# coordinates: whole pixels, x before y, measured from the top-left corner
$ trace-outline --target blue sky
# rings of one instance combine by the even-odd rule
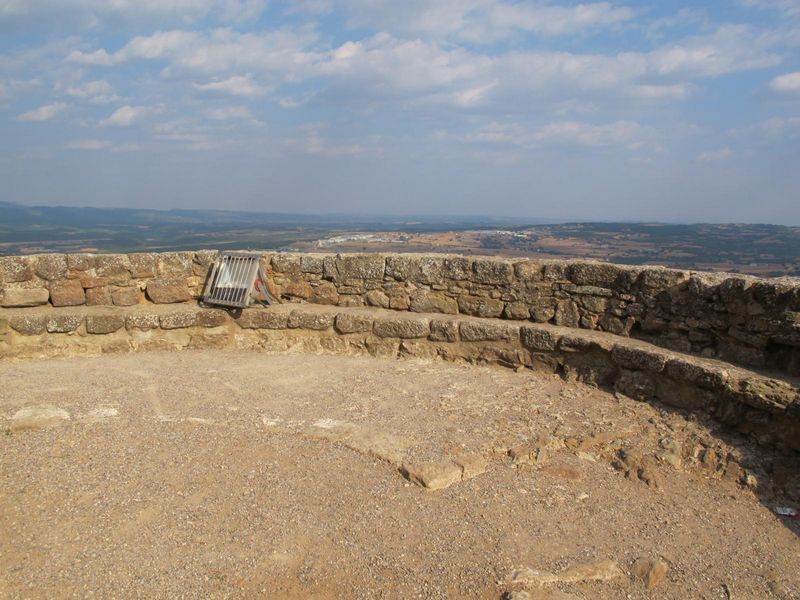
[[[572,220],[633,220],[800,223],[800,0],[732,0],[728,2],[561,2],[498,0],[284,0],[0,0],[0,200],[32,204],[174,208],[208,207],[313,213],[479,214]]]

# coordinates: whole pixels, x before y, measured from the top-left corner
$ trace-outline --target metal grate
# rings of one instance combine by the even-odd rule
[[[246,308],[253,300],[271,303],[271,299],[267,288],[267,279],[261,267],[259,254],[240,252],[222,252],[214,264],[205,289],[203,299],[203,303],[238,308]]]

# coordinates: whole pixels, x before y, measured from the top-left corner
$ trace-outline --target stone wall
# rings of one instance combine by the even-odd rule
[[[800,394],[789,382],[768,377],[715,360],[688,356],[643,342],[606,333],[519,321],[506,321],[463,316],[400,313],[385,309],[286,304],[268,308],[253,308],[234,313],[187,304],[164,305],[144,304],[133,307],[49,307],[6,309],[0,315],[0,358],[25,359],[122,352],[198,348],[317,352],[434,359],[532,369],[615,390],[640,401],[657,401],[685,410],[708,414],[731,428],[752,436],[761,444],[800,449]]]
[[[436,255],[374,255],[264,254],[264,261],[277,293],[283,300],[350,307],[365,305],[412,312],[473,315],[488,318],[521,319],[575,328],[598,330],[643,339],[673,350],[719,358],[734,363],[800,375],[800,281],[796,279],[765,279],[729,274],[700,273],[655,267],[634,267],[582,261],[509,260]],[[149,302],[158,304],[188,301],[199,297],[215,251],[177,253],[113,255],[76,254],[0,257],[0,307],[34,306],[50,303],[55,306],[102,305],[130,306]]]

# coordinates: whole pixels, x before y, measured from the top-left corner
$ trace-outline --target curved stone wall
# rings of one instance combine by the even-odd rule
[[[634,267],[582,261],[511,260],[435,255],[380,255],[264,254],[264,263],[272,275],[276,293],[285,300],[346,307],[365,306],[424,313],[460,314],[488,318],[523,320],[634,337],[671,349],[757,368],[765,368],[800,376],[800,281],[796,279],[761,279],[739,275],[703,273],[654,267]],[[8,308],[43,305],[64,306],[130,306],[191,301],[199,296],[215,251],[177,253],[112,255],[77,254],[0,257],[0,306]]]
[[[8,359],[191,348],[246,348],[279,351],[299,350],[308,352],[363,353],[382,356],[406,356],[502,365],[515,368],[530,368],[609,388],[642,401],[656,400],[683,409],[706,412],[730,426],[755,437],[760,444],[786,446],[800,451],[800,396],[791,382],[768,377],[714,360],[693,357],[613,334],[518,321],[505,321],[457,315],[418,315],[373,308],[352,308],[286,304],[231,313],[187,303],[176,305],[141,304],[133,307],[48,307],[5,309],[0,316],[0,356]]]

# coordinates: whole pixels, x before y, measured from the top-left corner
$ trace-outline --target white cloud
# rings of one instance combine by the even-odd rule
[[[697,160],[699,162],[719,162],[728,160],[734,156],[734,152],[730,147],[725,147],[717,150],[705,152],[698,155]]]
[[[213,81],[203,84],[194,83],[193,86],[200,91],[218,92],[237,96],[250,97],[254,97],[263,95],[269,91],[267,87],[257,84],[250,73],[245,75],[235,75],[223,80]]]
[[[313,125],[304,127],[305,132],[301,138],[291,139],[288,142],[289,147],[311,156],[316,156],[332,158],[339,157],[351,157],[360,155],[366,153],[366,148],[362,143],[347,141],[334,141],[323,137],[319,131],[318,127]]]
[[[776,91],[783,92],[800,92],[800,71],[777,76],[770,81],[770,88]]]
[[[181,22],[193,22],[206,17],[210,17],[223,22],[237,22],[257,19],[267,7],[267,0],[4,0],[0,7],[0,24],[10,24],[32,22],[42,25],[74,22],[98,26],[103,20],[113,20],[127,22],[162,22],[166,20]]]
[[[744,128],[732,130],[729,133],[735,136],[752,136],[776,139],[788,136],[792,136],[800,134],[800,117],[774,117],[769,119]]]
[[[127,105],[116,110],[107,118],[99,122],[100,126],[130,126],[148,116],[159,113],[163,110],[161,107],[133,106]]]
[[[211,108],[203,111],[203,115],[208,119],[215,121],[245,121],[251,125],[262,127],[264,124],[253,116],[250,110],[244,106],[226,106]]]
[[[598,125],[575,121],[561,121],[549,123],[537,129],[532,130],[515,123],[503,123],[493,122],[483,127],[471,137],[472,141],[494,144],[535,148],[551,145],[573,145],[587,147],[605,147],[618,146],[635,148],[640,145],[645,133],[641,125],[635,122],[622,120],[610,123]]]
[[[69,105],[59,102],[45,105],[21,114],[16,117],[16,121],[35,122],[42,122],[49,121],[65,111]]]
[[[402,3],[391,0],[346,0],[345,4],[351,17],[351,24],[356,27],[365,27],[407,36],[432,38],[451,37],[477,43],[489,43],[514,36],[519,33],[531,33],[543,36],[553,36],[579,33],[616,25],[632,20],[635,14],[631,7],[615,6],[608,2],[583,3],[569,6],[563,6],[542,2],[513,2],[501,0],[440,0],[433,2],[426,0],[406,0]]]
[[[140,146],[136,144],[124,144],[116,145],[109,141],[96,139],[78,139],[65,143],[66,149],[75,150],[92,151],[107,150],[115,152],[125,152],[142,150]]]
[[[111,85],[106,80],[96,80],[68,87],[65,91],[66,94],[73,97],[86,100],[94,104],[103,104],[120,100],[120,97],[115,94]]]
[[[800,3],[796,0],[740,0],[740,3],[746,6],[757,8],[764,10],[775,10],[781,12],[787,16],[800,16]]]

